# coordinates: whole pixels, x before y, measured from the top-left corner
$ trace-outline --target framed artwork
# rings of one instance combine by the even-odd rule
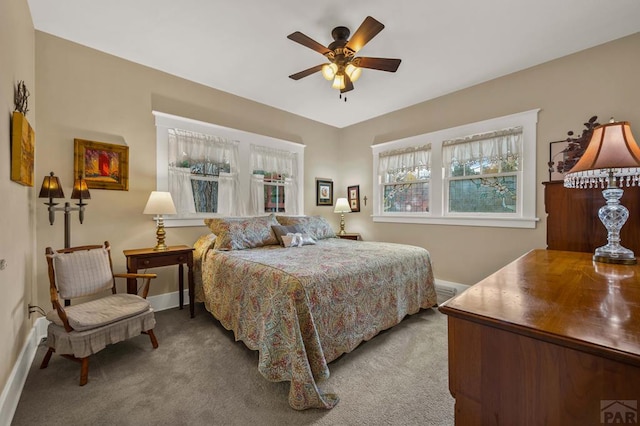
[[[353,186],[348,186],[347,191],[348,199],[350,207],[352,212],[360,212],[360,202],[359,189],[359,185],[355,185]]]
[[[569,160],[567,157],[569,146],[569,141],[550,142],[549,167],[549,181],[563,181],[566,173],[573,165],[577,160],[573,161],[570,167],[566,167]]]
[[[11,180],[26,186],[34,187],[34,169],[35,147],[35,133],[25,116],[20,111],[14,111],[12,118],[11,155]]]
[[[333,184],[332,180],[316,178],[316,206],[333,206]]]
[[[128,191],[128,170],[129,162],[127,146],[91,141],[80,139],[74,139],[74,176],[85,178],[88,188],[93,189],[100,189],[121,190]]]

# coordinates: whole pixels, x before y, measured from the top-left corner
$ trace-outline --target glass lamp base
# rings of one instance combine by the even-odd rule
[[[623,194],[623,190],[613,186],[602,191],[604,197],[608,202],[599,209],[598,216],[608,232],[607,240],[607,244],[596,249],[593,258],[594,261],[606,263],[627,264],[633,264],[637,263],[633,251],[626,248],[620,245],[620,230],[627,220],[629,213],[627,208],[621,205],[619,201]]]
[[[604,247],[597,248],[593,256],[593,260],[597,262],[616,264],[636,264],[637,260],[634,255],[632,251],[620,246],[615,253],[606,250],[608,246],[602,246]],[[619,249],[626,250],[622,254]]]

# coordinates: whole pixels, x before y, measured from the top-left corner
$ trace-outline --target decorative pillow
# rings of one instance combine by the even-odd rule
[[[301,227],[303,233],[306,233],[316,240],[336,237],[335,233],[331,226],[325,218],[321,216],[276,216],[277,221],[282,225],[288,226],[297,225]]]
[[[304,245],[315,245],[316,241],[312,237],[307,234],[297,233],[289,233],[286,235],[282,236],[283,241],[285,247],[301,247]]]
[[[278,241],[281,246],[286,246],[283,241],[282,237],[290,233],[301,233],[303,229],[299,226],[295,225],[288,226],[280,225],[272,225],[272,229]]]
[[[278,242],[271,228],[272,225],[279,225],[272,213],[270,216],[209,219],[205,220],[205,223],[216,236],[214,248],[218,250],[238,250],[278,244]]]

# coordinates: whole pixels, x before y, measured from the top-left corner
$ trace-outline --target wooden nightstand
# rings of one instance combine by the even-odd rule
[[[194,289],[193,266],[193,252],[194,248],[185,245],[171,246],[166,250],[158,251],[151,248],[124,250],[124,254],[127,260],[127,272],[134,273],[141,269],[153,268],[165,266],[179,265],[179,308],[183,309],[184,300],[183,292],[184,288],[183,273],[183,266],[185,263],[188,267],[188,286],[190,317],[194,318]],[[137,293],[137,284],[135,279],[127,279],[127,292],[133,294]]]
[[[336,234],[336,236],[342,239],[359,240],[361,240],[361,237],[359,233],[348,233],[344,234]]]

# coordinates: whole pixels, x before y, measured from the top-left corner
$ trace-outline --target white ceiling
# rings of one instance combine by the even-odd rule
[[[640,1],[636,0],[351,0],[271,0],[28,0],[35,29],[199,83],[340,128],[365,120],[640,31]],[[295,82],[289,75],[327,61],[319,53],[287,39],[288,34],[298,30],[325,46],[332,41],[330,33],[335,26],[347,26],[353,33],[368,14],[383,23],[386,27],[359,52],[359,56],[401,58],[402,62],[396,74],[366,69],[345,102],[338,99],[338,92],[318,73]]]

